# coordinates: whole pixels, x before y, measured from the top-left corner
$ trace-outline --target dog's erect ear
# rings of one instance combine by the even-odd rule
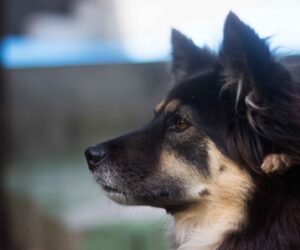
[[[224,27],[224,37],[222,47],[220,53],[220,58],[223,69],[223,73],[225,77],[225,87],[234,88],[236,91],[237,102],[250,100],[249,97],[256,99],[256,101],[263,98],[271,92],[282,92],[282,88],[284,83],[288,82],[289,78],[288,72],[279,64],[274,61],[265,39],[261,39],[252,28],[242,22],[234,13],[230,12],[226,19]]]
[[[206,48],[200,48],[194,44],[192,40],[188,38],[176,29],[172,29],[171,37],[172,49],[172,57],[173,55],[172,68],[173,74],[176,82],[179,82],[183,80],[200,71],[210,65],[215,61],[215,56]]]
[[[299,103],[297,96],[300,90],[298,86],[293,80],[289,72],[280,64],[274,60],[265,39],[261,39],[252,28],[245,24],[234,14],[230,12],[226,19],[224,27],[224,38],[220,54],[221,73],[224,75],[224,84],[221,92],[229,90],[235,94],[229,96],[235,96],[235,108],[237,115],[235,120],[239,122],[246,118],[249,124],[256,132],[253,141],[246,144],[246,139],[251,137],[241,134],[239,141],[231,144],[246,149],[239,155],[246,155],[243,160],[250,164],[254,154],[257,161],[251,165],[257,166],[262,159],[263,154],[277,152],[286,154],[293,157],[299,156],[300,134],[298,133],[300,124],[299,107]],[[269,152],[262,152],[262,147],[260,144],[260,138],[269,145]],[[249,156],[246,152],[252,152]]]

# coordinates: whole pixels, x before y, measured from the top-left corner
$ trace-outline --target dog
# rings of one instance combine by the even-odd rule
[[[146,205],[163,208],[174,217],[174,250],[279,250],[300,249],[300,170],[298,166],[300,151],[300,86],[293,78],[287,68],[276,60],[269,49],[268,40],[260,38],[253,29],[238,18],[234,13],[230,12],[226,18],[224,26],[224,35],[219,52],[215,53],[207,48],[201,48],[195,45],[192,40],[176,30],[172,30],[171,40],[172,46],[172,72],[175,85],[163,101],[156,106],[154,118],[144,127],[126,135],[88,148],[85,153],[90,170],[108,197],[121,204],[130,205]]]

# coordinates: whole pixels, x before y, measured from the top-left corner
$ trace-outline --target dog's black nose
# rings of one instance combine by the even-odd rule
[[[91,171],[95,170],[96,167],[101,161],[105,156],[106,155],[105,148],[101,145],[95,145],[97,146],[92,146],[88,148],[85,152],[85,154],[88,164],[89,168]]]

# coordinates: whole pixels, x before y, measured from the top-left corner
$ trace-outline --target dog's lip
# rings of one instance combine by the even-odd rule
[[[104,190],[105,191],[109,193],[118,193],[122,194],[122,192],[117,188],[109,185],[103,184],[102,183],[102,187]]]

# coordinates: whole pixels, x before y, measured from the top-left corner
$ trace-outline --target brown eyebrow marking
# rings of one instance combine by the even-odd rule
[[[160,111],[164,105],[165,104],[165,100],[160,101],[156,106],[155,105],[154,111],[156,114],[160,112]]]
[[[165,111],[165,113],[170,113],[175,112],[178,107],[179,107],[181,103],[178,99],[174,99],[172,100],[166,104]]]

